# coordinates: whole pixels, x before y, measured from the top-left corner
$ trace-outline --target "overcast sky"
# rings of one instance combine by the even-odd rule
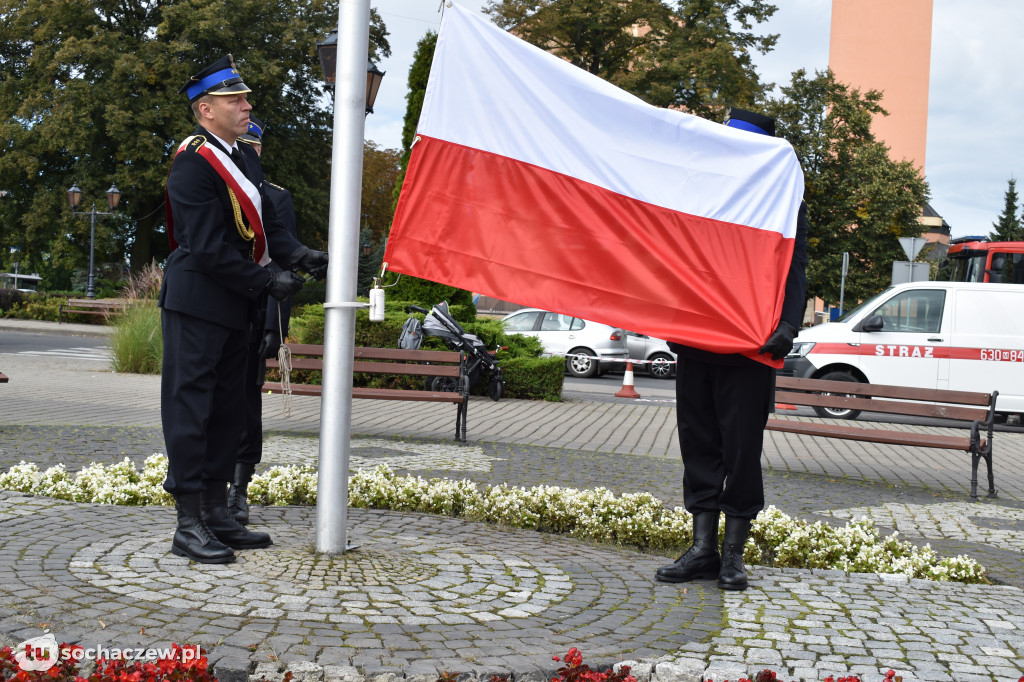
[[[1018,34],[1024,23],[1024,3],[1019,0],[934,0],[926,174],[931,189],[931,205],[951,225],[953,237],[988,233],[1003,208],[1007,180],[1024,170],[1024,125],[1020,124],[1024,107],[1024,43]],[[371,0],[387,25],[393,55],[378,66],[387,72],[372,114],[366,120],[366,137],[385,147],[400,148],[408,73],[416,44],[429,29],[438,30],[440,0]],[[831,2],[827,0],[775,0],[779,10],[762,31],[781,34],[775,51],[755,59],[763,80],[787,84],[792,72],[802,67],[810,71],[824,69],[828,63]],[[481,14],[485,0],[462,0],[461,6]]]

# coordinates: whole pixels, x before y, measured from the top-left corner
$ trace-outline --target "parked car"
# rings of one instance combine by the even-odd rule
[[[675,375],[676,365],[676,355],[670,351],[666,341],[635,332],[626,330],[628,354],[630,359],[634,361],[648,361],[634,365],[634,369],[641,369],[653,377],[663,379],[670,379]]]
[[[506,332],[534,336],[540,340],[547,355],[566,355],[566,371],[574,377],[589,378],[605,372],[614,365],[621,369],[628,356],[625,331],[614,327],[570,316],[533,308],[527,308],[509,314],[502,318]]]

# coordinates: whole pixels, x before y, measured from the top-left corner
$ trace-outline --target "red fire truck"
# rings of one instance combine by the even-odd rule
[[[941,262],[937,279],[946,281],[1008,283],[1024,284],[1024,242],[993,242],[984,237],[963,237],[951,241],[946,261]]]

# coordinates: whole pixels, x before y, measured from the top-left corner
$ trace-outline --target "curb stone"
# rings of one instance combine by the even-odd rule
[[[675,662],[660,663],[655,667],[653,682],[702,682],[707,676],[705,662],[699,659],[679,659]]]

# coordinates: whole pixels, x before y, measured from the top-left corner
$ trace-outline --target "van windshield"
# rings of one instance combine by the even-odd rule
[[[845,312],[834,321],[836,322],[846,322],[860,311],[866,307],[874,304],[888,292],[893,287],[888,287],[869,299],[863,302],[854,308]]]

